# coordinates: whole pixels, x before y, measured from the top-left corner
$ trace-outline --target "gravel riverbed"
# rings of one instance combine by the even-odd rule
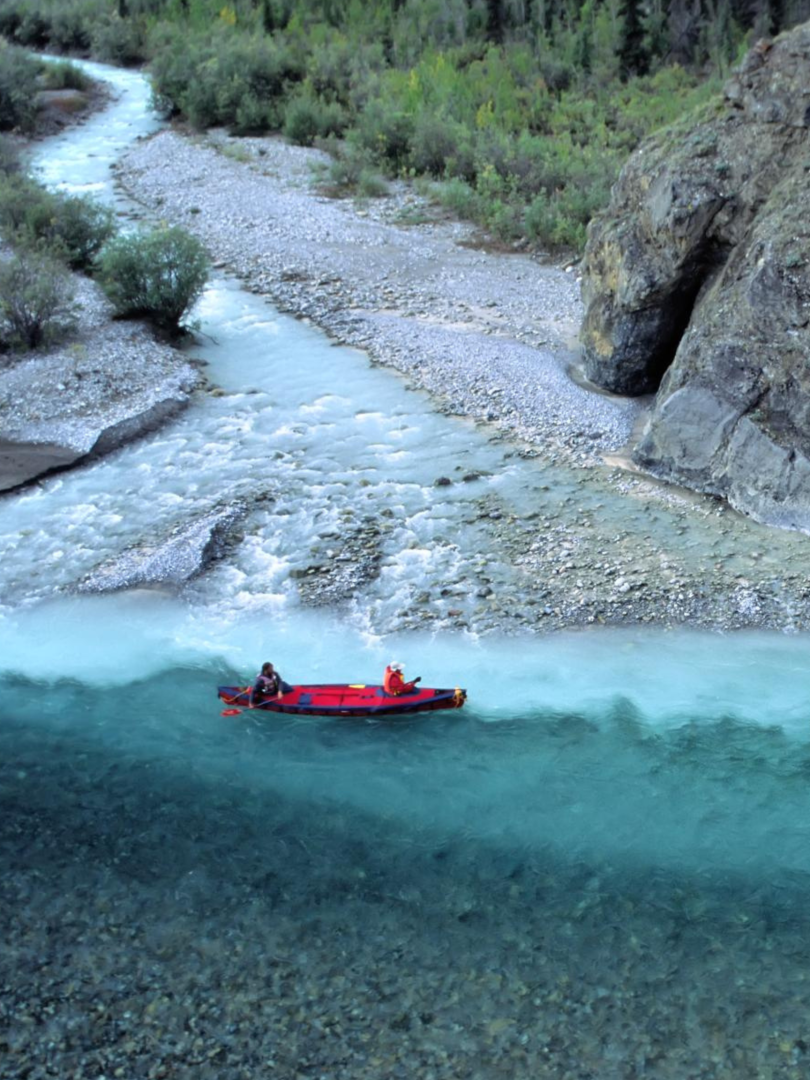
[[[760,626],[788,630],[810,628],[810,546],[803,534],[771,529],[740,516],[720,501],[667,486],[627,469],[623,450],[643,418],[646,402],[614,397],[587,388],[577,376],[577,333],[582,311],[576,267],[559,267],[527,253],[492,249],[471,225],[446,220],[406,183],[391,184],[388,196],[370,200],[335,199],[322,186],[328,159],[318,150],[293,147],[276,138],[234,139],[220,132],[197,138],[170,129],[138,144],[120,163],[116,175],[124,190],[152,213],[187,227],[203,239],[215,260],[282,309],[310,320],[338,341],[365,349],[374,361],[400,371],[409,384],[428,390],[444,412],[473,417],[495,438],[513,441],[517,453],[535,457],[603,497],[604,514],[582,514],[575,498],[551,515],[504,515],[496,530],[502,554],[525,572],[531,597],[518,625],[542,630],[602,623],[688,624],[720,629]]]
[[[785,870],[772,890],[755,872],[751,880],[705,866],[700,872],[560,855],[551,840],[541,847],[510,844],[494,825],[491,840],[398,824],[397,819],[281,797],[270,786],[227,783],[196,763],[106,753],[80,732],[7,724],[0,731],[0,931],[0,1056],[3,1080],[306,1080],[642,1080],[799,1080],[808,1074],[806,884]],[[569,716],[548,728],[559,755],[598,735]],[[682,754],[686,743],[675,733],[652,753]],[[298,731],[302,755],[319,735]],[[369,730],[342,734],[368,740]]]

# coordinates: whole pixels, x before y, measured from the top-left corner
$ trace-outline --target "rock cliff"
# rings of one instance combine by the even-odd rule
[[[656,394],[648,422],[632,452],[635,462],[655,474],[727,498],[732,505],[762,521],[810,531],[810,27],[809,23],[752,48],[718,100],[687,121],[654,135],[631,157],[613,190],[610,207],[591,227],[584,260],[583,293],[586,308],[582,336],[585,372],[594,383],[619,394]]]

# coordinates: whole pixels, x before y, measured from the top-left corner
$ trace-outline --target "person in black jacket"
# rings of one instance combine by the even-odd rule
[[[281,697],[284,692],[285,685],[279,674],[274,668],[273,663],[265,662],[255,680],[251,690],[249,703],[251,708],[270,697]]]

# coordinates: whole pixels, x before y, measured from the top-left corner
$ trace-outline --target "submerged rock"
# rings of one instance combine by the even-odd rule
[[[97,567],[78,587],[79,592],[105,592],[140,586],[179,586],[204,571],[210,563],[223,554],[228,535],[235,524],[244,516],[245,508],[238,505],[215,509],[200,517],[172,528],[170,532],[155,543],[135,546]]]
[[[363,587],[378,577],[383,557],[381,544],[383,531],[376,520],[369,518],[352,528],[347,528],[337,535],[324,537],[328,547],[310,552],[310,562],[305,566],[292,571],[291,576],[296,582],[301,603],[312,607],[333,605],[350,599]]]
[[[752,49],[719,98],[690,120],[653,136],[632,156],[615,187],[609,209],[591,228],[584,263],[585,318],[582,331],[586,375],[601,387],[623,394],[657,394],[649,419],[632,455],[637,463],[658,475],[725,498],[738,509],[768,523],[810,530],[810,222],[806,208],[810,174],[810,23]]]

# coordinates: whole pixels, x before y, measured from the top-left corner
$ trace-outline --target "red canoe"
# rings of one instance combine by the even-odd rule
[[[466,700],[466,691],[460,688],[446,689],[418,688],[411,693],[395,696],[386,694],[381,685],[351,684],[313,684],[295,686],[280,698],[265,699],[254,707],[260,710],[299,715],[342,716],[355,717],[406,714],[425,711],[460,708]],[[250,687],[219,686],[218,697],[229,706],[249,707]]]

